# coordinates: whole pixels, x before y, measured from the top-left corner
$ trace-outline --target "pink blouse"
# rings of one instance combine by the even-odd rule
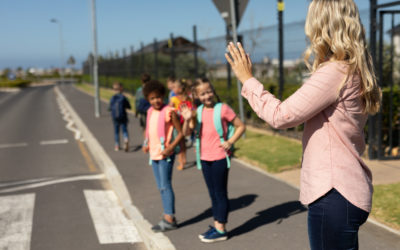
[[[368,116],[362,112],[362,101],[360,97],[360,79],[359,75],[350,76],[341,90],[339,88],[346,78],[346,65],[338,62],[328,62],[313,73],[311,77],[289,98],[282,102],[269,93],[257,79],[251,78],[244,83],[242,94],[247,100],[258,116],[275,128],[282,129],[296,126],[305,123],[303,138],[303,153],[300,189],[300,201],[304,204],[309,204],[326,194],[330,189],[335,188],[350,202],[356,206],[368,212],[371,210],[372,194],[373,190],[371,172],[360,157],[365,149],[363,129]]]

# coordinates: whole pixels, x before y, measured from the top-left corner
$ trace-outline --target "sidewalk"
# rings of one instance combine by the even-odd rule
[[[233,161],[229,179],[229,194],[231,209],[228,226],[230,237],[229,241],[211,244],[200,243],[197,235],[207,229],[208,225],[212,223],[210,201],[201,173],[193,165],[183,171],[173,171],[173,183],[176,199],[176,213],[180,228],[165,234],[177,249],[309,249],[306,220],[307,216],[306,209],[298,201],[298,190],[291,186],[245,166],[237,161]],[[69,85],[61,85],[60,89],[83,121],[99,142],[117,167],[127,187],[134,204],[145,218],[153,225],[160,220],[162,211],[161,201],[151,169],[148,165],[148,156],[143,154],[140,150],[142,138],[138,122],[135,118],[130,117],[131,122],[129,126],[131,142],[131,152],[114,152],[113,147],[113,138],[111,118],[107,112],[107,105],[102,103],[102,117],[95,119],[94,114],[94,105],[93,98],[81,92]],[[400,249],[400,237],[372,224],[368,223],[360,230],[360,249]],[[188,162],[194,162],[193,150],[188,150]]]

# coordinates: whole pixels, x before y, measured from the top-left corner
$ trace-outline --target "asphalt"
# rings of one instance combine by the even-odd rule
[[[25,237],[23,233],[13,232],[18,229],[16,225],[23,215],[15,213],[15,209],[8,209],[0,204],[0,239],[1,249],[64,250],[74,249],[95,250],[144,249],[144,242],[130,243],[119,243],[111,245],[100,244],[83,191],[88,190],[107,190],[108,182],[104,179],[77,180],[62,183],[57,181],[79,177],[102,175],[101,171],[96,166],[89,168],[81,150],[85,147],[84,143],[75,140],[73,132],[66,129],[67,122],[62,118],[56,99],[53,85],[40,87],[26,88],[18,92],[8,93],[0,92],[0,112],[1,116],[0,129],[0,158],[0,200],[27,194],[34,195],[32,230],[30,237],[30,247],[16,247],[17,242]],[[68,141],[64,143],[58,144],[41,145],[40,142],[60,139]],[[50,184],[40,180],[44,178],[48,178],[57,183]],[[17,143],[26,145],[21,147],[3,146]],[[13,237],[7,238],[11,233]]]
[[[182,171],[173,170],[173,183],[176,199],[176,214],[180,229],[164,233],[177,249],[309,249],[306,223],[307,209],[298,202],[298,190],[290,185],[253,170],[233,160],[229,178],[229,194],[231,210],[227,227],[230,237],[228,241],[212,244],[206,244],[199,241],[197,234],[204,232],[212,221],[210,202],[204,181],[200,172],[193,165]],[[101,118],[94,118],[94,98],[82,92],[70,85],[60,85],[60,89],[86,125],[93,134],[117,167],[127,187],[134,205],[138,208],[145,219],[154,224],[160,220],[162,211],[161,201],[151,169],[148,165],[148,156],[142,153],[140,149],[142,137],[138,122],[134,117],[130,117],[131,121],[129,125],[131,145],[130,152],[115,152],[113,148],[113,136],[111,119],[105,103],[101,104]],[[360,230],[360,249],[400,249],[400,237],[370,223],[366,223]],[[191,148],[188,152],[188,161],[193,162],[195,157]]]

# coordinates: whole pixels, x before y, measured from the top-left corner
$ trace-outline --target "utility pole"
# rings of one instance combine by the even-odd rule
[[[60,57],[61,61],[60,70],[61,83],[64,83],[64,63],[65,65],[64,58],[64,50],[62,30],[62,25],[61,21],[54,18],[53,17],[50,21],[50,22],[59,24],[59,31],[60,49]]]
[[[97,34],[96,19],[96,15],[95,0],[91,0],[92,14],[92,25],[93,45],[93,78],[95,90],[95,117],[98,118],[100,117],[100,108],[99,93],[98,72],[97,48]]]
[[[237,30],[236,31],[237,25],[236,20],[236,1],[234,0],[230,0],[231,15],[232,31],[233,41],[236,47],[238,41]],[[241,93],[241,84],[239,80],[237,78],[237,84],[238,94],[239,104],[240,118],[244,123],[245,121],[244,116],[243,103],[243,99]]]
[[[195,24],[193,27],[193,34],[194,50],[194,72],[196,79],[198,76],[198,61],[197,48],[198,50],[197,41],[197,28]]]

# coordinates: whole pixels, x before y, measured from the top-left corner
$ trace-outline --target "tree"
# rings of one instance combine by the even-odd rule
[[[73,65],[74,66],[76,62],[75,58],[71,55],[68,59],[67,62],[67,64],[72,66],[73,69]]]

